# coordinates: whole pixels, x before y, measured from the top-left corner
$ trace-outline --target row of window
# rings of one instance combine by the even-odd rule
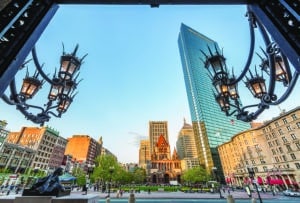
[[[274,158],[276,162],[277,163],[284,162],[288,161],[288,157],[287,159],[286,155],[283,155],[279,156],[274,156]],[[296,160],[297,159],[295,154],[294,153],[290,153],[292,154],[289,154],[292,160]]]
[[[268,143],[269,147],[278,146],[280,146],[281,145],[278,139],[274,139],[276,140],[270,141]],[[290,143],[289,142],[289,138],[288,140],[286,136],[282,136],[281,138],[284,144]],[[294,134],[290,134],[290,136],[294,142],[295,141],[298,140],[298,137]],[[295,143],[297,143],[296,141]]]
[[[18,159],[14,158],[16,159],[12,159],[10,163],[10,165],[16,165],[25,166],[29,166],[28,163],[29,165],[29,160],[27,159]],[[8,157],[0,157],[0,165],[2,165],[6,166],[8,162],[11,159]]]
[[[281,120],[284,126],[285,125],[289,123],[289,119],[286,117],[284,118],[281,119]],[[281,126],[281,122],[279,120],[274,122],[275,128],[279,128]],[[298,119],[297,115],[295,114],[291,114],[290,116],[292,121],[294,121]],[[272,131],[272,125],[269,125],[267,128],[263,129],[264,133],[266,133],[266,131]],[[299,129],[300,127],[300,122],[297,122],[296,124]]]
[[[297,163],[294,163],[296,169],[300,169],[300,163],[299,162],[295,162]],[[284,164],[286,165],[280,165],[280,167],[283,166],[283,168],[289,169],[290,167],[290,165],[288,164]],[[263,166],[264,173],[265,172],[270,172],[270,171],[267,166]],[[277,171],[273,171],[272,169],[273,174],[279,173],[280,171],[278,168]]]

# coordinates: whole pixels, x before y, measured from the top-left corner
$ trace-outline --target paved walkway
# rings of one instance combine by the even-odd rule
[[[218,193],[195,193],[173,192],[152,192],[149,194],[146,192],[142,192],[138,193],[134,193],[136,199],[164,199],[162,198],[171,199],[179,199],[183,198],[188,199],[201,199],[199,198],[208,199],[220,199],[220,194]],[[242,191],[235,191],[230,193],[233,197],[235,199],[249,199],[249,197],[246,192]],[[261,192],[260,194],[261,198],[266,199],[277,199],[281,197],[283,195],[279,195],[273,196],[271,192],[265,193]],[[106,198],[107,194],[108,193],[101,193],[92,191],[88,191],[88,194],[97,194],[99,195],[101,199]],[[131,193],[124,193],[121,198],[128,199],[130,194]],[[116,193],[111,193],[110,197],[111,199],[118,198]],[[258,194],[257,193],[253,193],[251,197],[258,198]],[[222,193],[223,198],[227,198],[228,194],[229,193]],[[70,194],[81,194],[83,193],[79,191],[77,192],[73,192]]]
[[[138,193],[134,193],[135,197],[135,199],[220,199],[220,194],[218,193],[195,193],[173,192],[151,192],[149,195],[148,192],[142,192]],[[95,191],[89,190],[87,196],[85,195],[84,196],[82,191],[72,191],[71,194],[72,198],[85,198],[88,196],[92,196],[97,195],[102,199],[106,199],[107,193],[93,192]],[[235,191],[230,193],[233,197],[233,199],[250,199],[246,192],[242,191]],[[283,195],[279,195],[273,196],[271,192],[263,193],[262,191],[260,194],[262,199],[274,199],[274,202],[276,199],[280,199],[284,196]],[[0,201],[3,199],[12,199],[16,197],[17,196],[21,196],[21,193],[17,194],[11,193],[10,195],[6,195],[0,196]],[[129,197],[130,193],[125,193],[118,199],[129,199]],[[111,199],[116,199],[118,198],[116,193],[111,193],[110,198]],[[251,197],[258,199],[258,197],[257,193],[253,193]],[[228,195],[227,191],[226,193],[222,193],[222,196],[226,199]]]

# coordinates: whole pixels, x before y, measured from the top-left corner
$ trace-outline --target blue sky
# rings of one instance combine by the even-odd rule
[[[50,122],[45,124],[59,131],[61,136],[66,138],[76,134],[86,134],[96,139],[103,136],[104,146],[113,152],[121,162],[138,162],[138,142],[139,136],[148,136],[148,122],[160,120],[168,121],[170,143],[173,149],[179,131],[183,125],[184,118],[190,123],[190,117],[177,41],[181,22],[189,26],[219,43],[219,46],[224,48],[224,53],[229,67],[234,67],[238,70],[243,67],[248,53],[249,45],[248,23],[245,17],[246,6],[161,6],[157,8],[150,8],[150,6],[84,5],[61,5],[59,9],[37,43],[36,47],[40,63],[44,63],[44,71],[52,75],[55,67],[59,68],[59,58],[62,52],[62,42],[66,52],[72,52],[76,44],[79,44],[78,56],[81,57],[88,52],[80,71],[80,76],[83,80],[78,87],[78,93],[68,112],[61,118],[52,118]],[[12,131],[19,131],[22,126],[37,126],[23,118],[23,115],[1,101],[0,106],[1,119],[8,121],[8,129]],[[295,93],[279,108],[288,110],[298,105]],[[278,115],[279,107],[274,107],[259,117],[259,120],[265,120]],[[46,102],[43,96],[49,93],[46,84],[42,89],[36,103]],[[247,91],[242,84],[239,89],[242,95]],[[23,78],[26,72],[20,72],[16,77]],[[252,101],[248,99],[244,104]],[[28,70],[33,74],[33,69]],[[300,88],[298,83],[296,88]]]

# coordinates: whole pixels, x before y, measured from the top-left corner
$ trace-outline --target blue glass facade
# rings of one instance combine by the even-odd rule
[[[214,88],[208,74],[207,70],[204,66],[205,57],[200,50],[204,51],[206,54],[208,51],[208,45],[213,50],[215,50],[215,46],[219,49],[217,43],[182,23],[181,26],[178,41],[186,89],[195,137],[200,163],[208,169],[215,167],[221,169],[220,162],[216,147],[223,142],[229,141],[232,136],[242,131],[250,128],[250,124],[238,120],[234,117],[227,117],[221,110],[214,97]]]

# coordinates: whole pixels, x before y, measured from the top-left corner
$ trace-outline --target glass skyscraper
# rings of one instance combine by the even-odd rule
[[[231,137],[239,132],[243,131],[250,128],[250,124],[237,120],[234,116],[228,117],[221,110],[218,104],[215,100],[214,93],[214,88],[209,77],[208,71],[204,66],[205,57],[201,51],[201,50],[209,55],[208,52],[208,46],[212,50],[219,49],[216,42],[182,23],[181,25],[178,42],[187,94],[191,116],[199,160],[201,165],[205,167],[207,171],[212,172],[213,167],[217,167],[218,173],[222,170],[219,156],[217,150],[217,146],[222,143],[230,140]]]

